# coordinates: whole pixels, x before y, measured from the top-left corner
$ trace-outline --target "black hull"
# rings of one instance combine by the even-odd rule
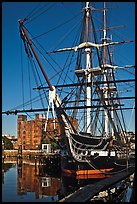
[[[92,175],[104,174],[104,176],[111,175],[115,173],[117,173],[127,168],[127,163],[126,159],[119,159],[115,156],[107,157],[109,156],[102,156],[89,160],[91,161],[79,162],[77,161],[68,156],[62,156],[61,159],[61,167],[63,172],[69,175],[70,174],[77,176]]]

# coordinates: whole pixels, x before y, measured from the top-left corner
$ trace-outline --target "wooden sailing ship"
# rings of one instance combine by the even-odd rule
[[[115,70],[119,67],[113,63],[111,50],[112,46],[131,42],[130,40],[119,42],[113,42],[111,38],[108,38],[107,34],[106,3],[104,3],[103,14],[104,26],[102,29],[102,35],[100,43],[96,36],[96,31],[93,16],[93,10],[96,10],[87,1],[83,10],[82,31],[80,34],[79,43],[69,48],[64,48],[48,52],[49,55],[56,53],[71,53],[71,57],[76,56],[75,59],[76,62],[75,69],[72,68],[72,74],[74,74],[74,80],[71,84],[64,81],[64,85],[53,85],[49,79],[35,51],[34,46],[28,35],[26,27],[23,25],[26,20],[19,20],[21,37],[24,43],[27,54],[30,58],[34,56],[37,62],[48,85],[48,87],[37,87],[37,89],[42,90],[49,88],[49,101],[47,111],[47,121],[49,112],[52,110],[53,118],[57,117],[61,128],[61,135],[59,139],[59,143],[61,152],[61,165],[62,171],[70,174],[74,174],[78,176],[88,174],[89,175],[99,174],[110,175],[123,170],[130,164],[130,160],[128,148],[129,148],[129,142],[127,139],[127,135],[123,113],[123,105],[121,102],[118,90],[117,83],[123,82],[120,80],[115,80]],[[62,99],[57,92],[59,88],[63,91],[63,88],[67,88],[70,87],[70,91]],[[47,123],[45,125],[45,132],[46,130]],[[71,114],[67,112],[71,110]],[[75,126],[73,123],[75,120]]]

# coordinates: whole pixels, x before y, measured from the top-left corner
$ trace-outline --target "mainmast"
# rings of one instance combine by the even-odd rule
[[[103,45],[104,43],[103,50],[103,57],[104,57],[103,61],[104,73],[103,78],[104,76],[104,81],[107,81],[107,66],[106,68],[107,62],[107,57],[106,48],[105,44],[107,43],[106,28],[106,2],[104,2],[104,10],[103,14],[104,18],[104,22],[103,35],[104,35],[103,38]],[[108,118],[107,111],[108,110],[104,109],[104,121],[105,129],[104,127],[105,134],[108,134]],[[108,98],[108,86],[106,82],[104,85],[104,98],[106,99]],[[108,104],[107,100],[106,101],[106,105],[108,105]]]
[[[91,73],[88,73],[88,71],[90,68],[91,67],[90,62],[90,55],[91,51],[90,48],[86,48],[85,50],[86,54],[86,63],[87,83],[90,83],[91,81]],[[86,2],[86,8],[85,6],[86,16],[86,42],[88,42],[89,38],[88,40],[89,30],[89,2]],[[87,114],[86,112],[87,116],[86,114],[87,120],[87,133],[91,133],[91,108],[87,108]],[[88,85],[86,88],[86,104],[87,106],[91,106],[91,87]]]

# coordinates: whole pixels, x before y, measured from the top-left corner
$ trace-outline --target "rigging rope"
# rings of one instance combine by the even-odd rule
[[[32,67],[33,69],[32,68],[33,72],[37,86],[38,86],[38,81],[35,73],[36,70],[36,72],[39,80],[41,84],[41,87],[43,87],[40,77],[39,73],[38,72],[37,68],[34,61],[31,54],[31,56],[31,58],[29,54],[28,56],[30,60],[32,66],[33,65]],[[41,103],[44,109],[44,104],[42,98],[40,94],[40,93],[39,91],[40,100],[41,98]],[[48,103],[48,100],[45,93],[45,90],[43,88],[44,95],[45,94],[45,97],[47,100]],[[30,53],[32,53],[31,52],[28,47],[27,50],[28,48],[27,53],[28,55],[28,49]],[[35,67],[35,71],[34,72],[34,69]],[[46,113],[45,112],[45,114],[46,114]],[[51,130],[51,127],[50,128]]]
[[[130,118],[128,128],[129,131],[131,129],[129,128],[131,124],[132,120],[132,116],[135,108],[135,100],[133,106],[133,107]]]
[[[32,101],[33,103],[38,102],[40,99],[39,99],[39,96],[37,96],[32,99]],[[17,106],[12,108],[12,109],[10,109],[10,111],[15,110],[22,107],[23,106],[23,104]],[[30,99],[29,101],[27,101],[24,103],[24,108],[25,106],[29,106],[31,103]],[[43,94],[41,94],[41,98]],[[38,98],[38,99],[37,98]],[[37,100],[36,100],[37,99]]]
[[[49,61],[38,48],[36,45],[36,43],[35,45],[33,41],[33,44],[38,50],[46,62],[48,62],[50,66],[55,70],[53,71],[56,71],[56,75],[57,75],[61,72],[63,71],[63,68],[50,56],[52,55],[48,55],[53,62],[57,65],[60,70],[58,73],[57,70],[58,69],[55,69],[51,63]],[[45,54],[47,54],[47,52],[43,46],[35,39],[39,46],[44,50]],[[72,82],[74,82],[72,80],[68,75],[68,79]],[[26,28],[25,29],[33,36]],[[50,81],[53,77],[54,79],[54,75],[51,79],[50,77]]]
[[[43,33],[34,37],[33,36],[33,40],[42,36],[46,34],[59,28],[64,25],[73,20],[77,17],[78,17],[80,13],[77,14],[72,18],[68,20],[63,23],[59,24],[59,25],[51,29],[50,30]]]
[[[31,106],[31,110],[32,108],[32,103],[31,90],[31,83],[30,72],[29,59],[28,62],[28,71],[29,85],[29,89],[30,99],[31,105],[30,103]]]
[[[36,12],[39,12],[34,10],[38,9],[36,10],[38,10],[39,5],[40,7],[41,2],[39,2],[37,6],[36,4],[36,6],[26,17],[26,19],[28,19],[32,17]],[[34,13],[34,11],[35,11],[35,12]]]
[[[23,63],[22,50],[22,42],[20,40],[21,44],[20,43],[21,47],[20,45],[21,58],[21,71],[22,85],[22,90],[23,104],[23,110],[24,108],[24,82],[23,69]]]
[[[115,174],[120,173],[126,170],[128,168],[125,168],[121,170],[113,172],[107,172],[103,171],[98,168],[94,166],[93,167],[93,163],[92,165],[90,161],[89,163],[89,161],[85,159],[86,162],[94,169],[99,171],[104,174],[108,175],[112,175]],[[129,167],[133,167],[133,165],[129,165],[131,166],[127,166]]]
[[[55,5],[51,5],[50,7],[45,10],[35,17],[34,17],[25,24],[27,24],[33,21],[44,13],[54,6]],[[44,7],[47,6],[46,4]],[[42,6],[42,8],[43,8],[43,7]],[[40,10],[41,10],[41,9],[40,8]],[[27,20],[28,20],[28,19],[27,18]]]
[[[35,81],[38,87],[38,81],[36,75],[37,72],[38,77],[40,81],[41,82],[39,74],[37,69],[36,66],[35,62],[33,60],[33,65],[32,63],[33,67],[32,65],[33,70],[32,68],[35,79]],[[39,91],[39,96],[41,100],[42,107],[44,108],[44,103],[42,98],[40,94],[40,93]],[[34,69],[35,67],[35,71]],[[36,73],[35,72],[36,69]]]
[[[65,32],[65,34],[59,42],[54,49],[53,48],[53,47],[50,48],[51,50],[56,50],[63,41],[63,40],[67,38],[67,36],[71,33],[73,33],[73,30],[78,26],[79,22],[79,21],[72,27],[70,27],[72,28],[67,31],[69,32]],[[80,20],[81,20],[81,19],[80,18]]]

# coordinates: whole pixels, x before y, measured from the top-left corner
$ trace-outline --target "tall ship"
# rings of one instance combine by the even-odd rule
[[[45,124],[45,132],[46,130],[49,114],[52,114],[55,132],[56,130],[56,125],[55,118],[57,118],[60,126],[61,131],[58,142],[60,147],[61,163],[61,168],[64,173],[74,175],[78,177],[85,175],[111,175],[122,171],[132,165],[130,155],[130,140],[125,121],[125,110],[128,111],[128,107],[124,105],[124,101],[132,99],[134,101],[134,97],[129,96],[125,90],[122,92],[126,95],[121,95],[122,90],[119,90],[119,83],[134,83],[134,79],[125,79],[124,78],[117,79],[116,74],[118,74],[120,69],[130,70],[135,66],[126,64],[121,67],[116,64],[113,59],[113,48],[117,46],[124,46],[124,44],[134,42],[131,40],[117,41],[113,41],[113,36],[109,34],[111,29],[119,27],[117,26],[111,27],[107,27],[107,7],[106,2],[102,3],[103,7],[99,9],[93,7],[91,2],[84,2],[82,10],[81,31],[78,31],[78,35],[70,46],[66,47],[61,47],[57,49],[49,51],[45,50],[45,57],[42,58],[46,61],[48,55],[52,60],[53,72],[53,76],[48,77],[51,73],[48,67],[44,67],[40,60],[36,51],[37,47],[35,37],[30,35],[30,33],[26,27],[27,22],[27,18],[18,21],[19,23],[20,35],[23,42],[26,54],[31,63],[35,62],[38,66],[46,82],[39,84],[38,82],[35,90],[42,91],[47,101],[47,107],[44,109],[47,120]],[[102,17],[99,21],[103,20],[101,29],[96,29],[94,14],[96,12],[102,12]],[[63,62],[60,68],[57,62],[62,60]],[[69,28],[68,33],[73,32],[73,28]],[[63,38],[69,40],[69,34]],[[60,56],[63,52],[65,60]],[[43,45],[40,47],[44,50]],[[46,37],[45,39],[45,47],[46,45]],[[15,113],[19,113],[17,109]]]

